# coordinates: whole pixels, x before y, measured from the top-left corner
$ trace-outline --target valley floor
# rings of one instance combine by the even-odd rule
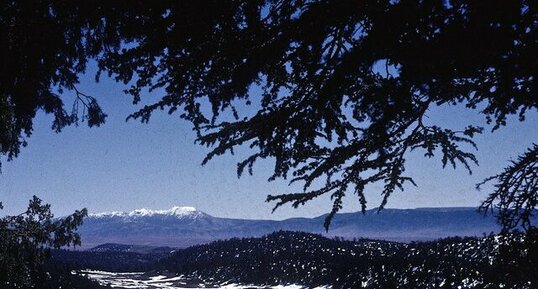
[[[150,289],[177,289],[200,288],[237,289],[302,289],[307,287],[293,284],[289,285],[265,286],[244,285],[229,283],[231,284],[209,284],[200,279],[186,277],[182,275],[178,276],[161,272],[157,273],[134,272],[120,273],[91,270],[83,270],[79,271],[73,271],[73,274],[77,274],[98,282],[102,285],[109,286],[114,288],[131,289],[139,288]],[[314,289],[326,289],[331,287],[317,287]]]

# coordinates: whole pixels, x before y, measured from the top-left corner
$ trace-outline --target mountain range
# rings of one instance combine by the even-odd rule
[[[500,228],[492,215],[483,216],[473,208],[429,208],[407,209],[385,209],[377,214],[377,210],[368,210],[363,214],[358,212],[337,214],[332,221],[329,232],[324,232],[323,223],[326,215],[313,218],[293,218],[282,220],[261,220],[222,218],[209,215],[192,207],[174,207],[168,210],[157,210],[141,209],[130,212],[113,212],[90,214],[79,229],[82,239],[82,249],[87,249],[106,243],[111,243],[158,247],[163,246],[181,248],[223,239],[250,237],[256,237],[282,230],[315,233],[330,237],[341,237],[345,239],[356,239],[365,238],[405,242],[430,240],[453,236],[480,236],[493,232],[497,233]]]

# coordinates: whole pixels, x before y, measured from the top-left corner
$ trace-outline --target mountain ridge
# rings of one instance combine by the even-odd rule
[[[129,212],[98,213],[88,216],[79,231],[82,237],[83,249],[91,248],[104,243],[112,243],[151,246],[164,246],[180,248],[231,238],[256,237],[282,230],[315,233],[330,237],[341,237],[345,239],[365,238],[405,242],[430,240],[454,236],[479,236],[499,231],[500,227],[492,215],[483,216],[474,208],[450,208],[384,209],[379,213],[374,209],[365,212],[341,213],[335,215],[328,233],[324,229],[322,224],[327,214],[312,218],[291,218],[283,220],[269,220],[239,219],[215,217],[191,207],[175,207],[167,210],[136,210]]]
[[[112,216],[125,217],[160,215],[178,215],[179,216],[193,214],[200,214],[211,217],[223,219],[240,220],[265,221],[285,221],[295,219],[309,219],[324,218],[329,214],[327,213],[310,217],[293,217],[281,219],[246,218],[228,217],[223,217],[211,215],[192,206],[174,206],[169,209],[157,209],[141,208],[128,211],[107,211],[95,213],[89,213],[87,217],[108,217]],[[418,207],[414,208],[384,208],[379,212],[396,211],[457,211],[476,210],[479,208],[473,207]],[[361,210],[353,212],[341,212],[336,215],[349,214],[362,214]],[[367,213],[377,213],[379,209],[375,208],[364,211]],[[173,212],[180,212],[176,214]]]

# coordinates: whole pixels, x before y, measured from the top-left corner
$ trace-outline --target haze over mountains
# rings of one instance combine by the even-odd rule
[[[84,249],[107,243],[153,246],[186,247],[216,240],[237,237],[255,237],[281,230],[317,233],[330,237],[337,236],[348,239],[366,238],[408,242],[434,239],[452,236],[479,236],[500,230],[493,216],[484,217],[473,208],[430,208],[408,209],[385,209],[379,213],[375,210],[370,210],[365,213],[347,213],[337,214],[333,220],[329,232],[325,232],[323,226],[325,215],[313,218],[292,218],[280,221],[221,218],[212,216],[191,207],[174,207],[168,210],[154,210],[142,209],[129,212],[113,212],[88,215],[80,229]]]

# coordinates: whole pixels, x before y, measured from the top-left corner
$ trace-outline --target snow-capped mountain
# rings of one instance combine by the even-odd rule
[[[117,217],[126,219],[129,218],[152,217],[155,216],[163,217],[170,216],[180,218],[197,218],[202,217],[206,214],[197,210],[193,207],[184,207],[176,206],[172,208],[167,210],[153,210],[144,208],[131,211],[132,212],[123,212],[119,211],[98,213],[94,214],[90,214],[89,217],[100,218],[112,218]]]
[[[223,218],[215,217],[191,207],[174,207],[167,210],[140,209],[129,212],[112,212],[89,214],[79,231],[82,237],[82,248],[88,248],[107,243],[153,246],[186,247],[197,244],[235,237],[255,237],[281,230],[298,231],[322,234],[326,236],[339,236],[350,239],[357,238],[367,238],[400,241],[429,240],[451,236],[479,236],[500,230],[491,214],[485,218],[473,208],[433,208],[411,209],[385,209],[378,214],[375,209],[364,213],[347,213],[337,214],[333,220],[329,232],[325,232],[323,226],[325,215],[314,218],[293,218],[280,221],[272,220],[252,220]]]

